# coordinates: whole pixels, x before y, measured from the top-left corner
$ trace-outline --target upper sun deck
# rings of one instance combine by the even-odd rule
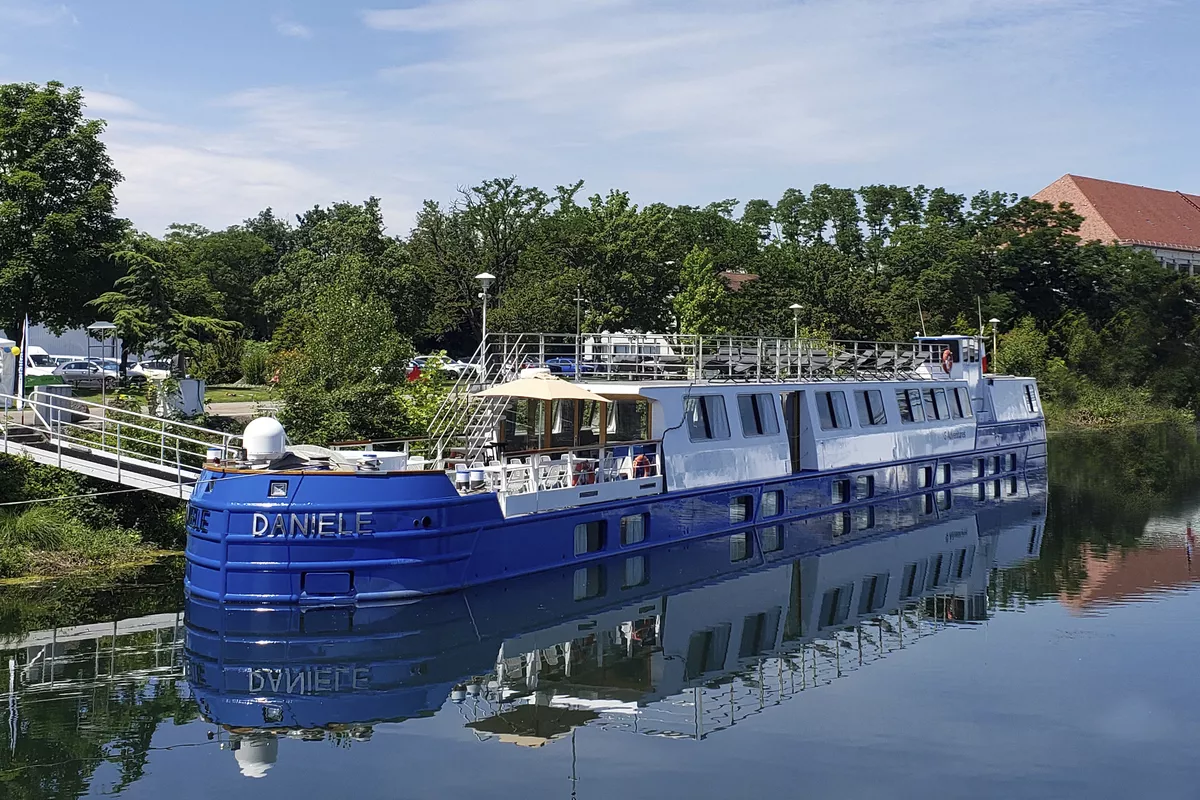
[[[558,375],[587,382],[614,382],[640,386],[653,382],[799,382],[833,380],[896,380],[960,378],[962,365],[980,362],[983,342],[974,337],[928,337],[909,342],[843,341],[822,339],[607,332],[579,334],[490,334],[477,355],[484,367],[475,377],[485,384],[506,380],[528,367],[543,367]]]

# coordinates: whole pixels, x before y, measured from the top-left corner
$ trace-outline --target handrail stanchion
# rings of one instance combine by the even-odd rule
[[[116,456],[117,478],[117,483],[121,483],[122,467],[122,455],[121,432],[121,422],[118,420],[116,424]]]

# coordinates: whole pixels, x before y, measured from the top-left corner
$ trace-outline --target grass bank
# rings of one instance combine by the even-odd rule
[[[0,456],[0,503],[13,504],[0,507],[0,579],[59,576],[88,572],[123,570],[151,563],[162,557],[163,553],[182,549],[185,539],[183,503],[146,492],[103,493],[112,491],[114,485],[17,457]]]
[[[1045,399],[1044,406],[1048,429],[1056,430],[1088,429],[1154,423],[1195,424],[1195,416],[1191,411],[1156,403],[1148,391],[1141,389],[1088,387],[1069,401],[1062,398]]]

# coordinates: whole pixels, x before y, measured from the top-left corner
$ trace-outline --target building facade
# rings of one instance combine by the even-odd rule
[[[1084,241],[1096,240],[1149,251],[1166,267],[1194,276],[1200,268],[1200,196],[1067,174],[1034,195],[1033,199],[1057,205],[1068,201],[1084,219],[1079,233]]]

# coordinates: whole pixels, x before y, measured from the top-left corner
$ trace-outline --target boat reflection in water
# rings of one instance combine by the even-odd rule
[[[244,775],[263,776],[277,758],[279,738],[370,740],[374,724],[432,715],[450,699],[479,737],[537,746],[588,723],[654,735],[700,738],[894,652],[947,625],[987,619],[989,573],[1038,555],[1045,521],[1046,491],[1044,473],[1016,486],[988,481],[956,493],[945,508],[930,495],[849,515],[836,514],[780,526],[760,525],[745,534],[700,540],[400,604],[304,609],[230,607],[191,598],[186,610],[188,676],[204,716],[221,727]]]

